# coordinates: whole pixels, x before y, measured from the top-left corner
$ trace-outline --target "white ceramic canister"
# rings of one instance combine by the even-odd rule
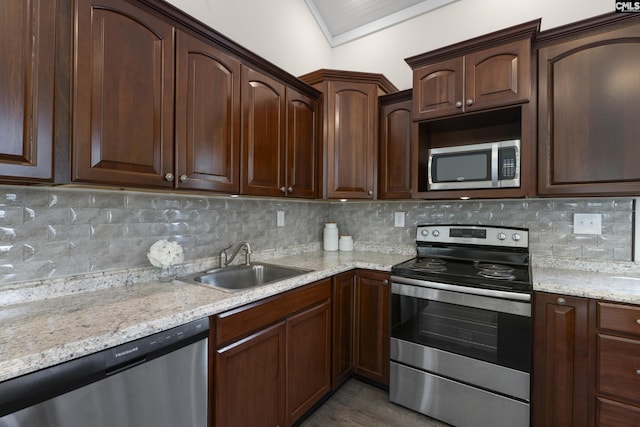
[[[353,251],[353,239],[351,235],[348,235],[344,234],[346,235],[341,235],[339,239],[339,250],[342,251]]]
[[[329,222],[325,224],[323,231],[323,246],[325,251],[337,251],[339,248],[339,232],[336,223]]]

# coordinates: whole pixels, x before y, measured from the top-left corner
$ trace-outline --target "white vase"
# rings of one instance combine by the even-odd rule
[[[338,229],[336,223],[330,223],[325,224],[323,231],[323,247],[325,251],[338,251],[339,235]]]

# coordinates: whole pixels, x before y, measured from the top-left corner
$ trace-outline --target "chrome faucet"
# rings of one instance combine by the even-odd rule
[[[232,247],[234,243],[231,243],[219,253],[219,261],[220,267],[225,267],[233,262],[233,261],[241,249],[244,248],[245,250],[245,265],[250,266],[250,256],[252,252],[251,248],[248,242],[241,242],[229,258],[226,251]]]

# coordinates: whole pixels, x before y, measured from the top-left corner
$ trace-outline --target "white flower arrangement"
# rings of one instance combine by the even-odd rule
[[[154,266],[165,269],[174,265],[181,264],[184,260],[184,256],[183,249],[179,243],[165,240],[159,240],[151,246],[147,256],[151,264]]]

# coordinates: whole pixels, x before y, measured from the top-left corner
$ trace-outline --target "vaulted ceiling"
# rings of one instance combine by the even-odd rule
[[[331,46],[337,46],[412,18],[458,0],[305,0],[306,3]]]

